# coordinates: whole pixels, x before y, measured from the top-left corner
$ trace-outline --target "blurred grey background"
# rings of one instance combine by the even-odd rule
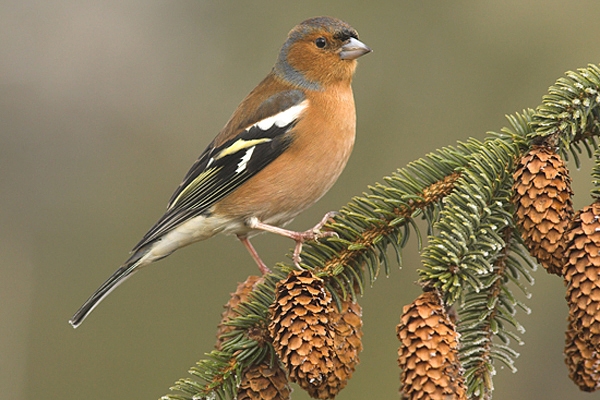
[[[342,177],[325,198],[294,222],[292,228],[304,229],[407,162],[433,150],[507,125],[504,116],[539,104],[548,87],[567,70],[600,62],[600,2],[594,1],[419,2],[415,1],[361,2],[357,1],[249,2],[221,1],[0,1],[0,397],[8,399],[157,399],[212,347],[222,307],[239,281],[258,271],[243,247],[232,237],[217,237],[187,248],[137,274],[109,296],[76,332],[66,321],[81,304],[126,258],[130,249],[163,212],[168,199],[195,158],[221,128],[239,102],[270,69],[289,29],[309,16],[332,15],[350,22],[375,52],[361,59],[354,85],[358,117],[358,135],[355,151]],[[533,313],[517,315],[527,330],[515,374],[499,365],[494,399],[589,399],[569,381],[562,354],[566,312],[563,282],[538,269],[532,298],[526,301]],[[398,377],[395,330],[403,306],[420,293],[415,283],[419,259],[414,238],[406,249],[404,269],[393,268],[389,279],[382,275],[364,295],[364,348],[358,370],[338,399],[397,398]],[[269,265],[286,259],[292,243],[270,235],[261,235],[254,243]],[[589,203],[589,162],[578,172],[572,163],[577,208]],[[306,395],[296,388],[294,399],[306,399]]]

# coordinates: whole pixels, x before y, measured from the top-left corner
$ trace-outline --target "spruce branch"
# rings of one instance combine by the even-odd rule
[[[335,338],[334,327],[341,318],[348,318],[355,357],[360,348],[360,312],[342,315],[380,272],[390,273],[389,247],[395,252],[398,264],[402,265],[402,252],[413,232],[422,251],[422,266],[417,272],[425,291],[439,293],[439,306],[456,308],[457,320],[450,319],[444,324],[456,324],[461,378],[465,381],[467,397],[473,399],[492,399],[495,362],[501,362],[515,372],[514,362],[518,354],[511,345],[522,342],[518,335],[524,331],[516,315],[519,309],[528,312],[528,307],[513,294],[514,287],[527,295],[533,282],[531,272],[537,267],[529,252],[533,243],[545,249],[544,229],[562,224],[572,216],[563,206],[570,204],[570,189],[561,189],[560,182],[569,182],[568,171],[560,167],[546,168],[542,163],[572,154],[577,165],[584,148],[590,158],[596,153],[596,165],[593,171],[594,183],[600,181],[597,141],[600,131],[600,68],[593,64],[558,79],[543,98],[540,106],[507,117],[509,124],[498,132],[490,132],[484,142],[472,139],[434,151],[400,169],[369,188],[369,192],[354,198],[324,227],[338,235],[304,245],[301,273],[287,264],[278,264],[254,286],[247,297],[238,301],[220,329],[218,347],[189,371],[193,378],[180,379],[164,399],[234,399],[242,388],[248,389],[250,376],[259,376],[262,382],[273,381],[273,368],[281,365],[268,328],[274,321],[270,310],[281,309],[280,316],[291,312],[284,303],[273,305],[279,298],[299,309],[291,313],[303,324],[302,307],[317,303],[310,293],[320,293],[320,289],[308,290],[302,286],[302,279],[327,291],[328,300],[318,308],[323,337]],[[532,163],[527,176],[534,184],[521,186],[527,192],[537,192],[534,196],[520,202],[522,218],[515,218],[515,179],[524,179],[525,174],[515,175],[516,169],[528,154]],[[529,242],[522,239],[525,217],[533,215],[544,223],[535,224]],[[315,396],[330,399],[345,382],[337,388],[312,388]],[[416,223],[417,218],[424,218],[429,232],[424,243]],[[297,275],[299,281],[276,294],[278,283]],[[562,243],[565,229],[561,228],[554,233],[553,244]],[[278,353],[292,355],[277,342]],[[305,297],[296,300],[296,292],[303,292]],[[569,352],[580,357],[580,349]],[[284,389],[285,384],[280,382],[276,386]],[[261,371],[271,374],[266,378]],[[552,168],[554,175],[547,175]]]
[[[482,144],[478,152],[472,155],[471,162],[457,181],[453,192],[444,199],[439,221],[433,225],[437,233],[429,238],[429,244],[423,251],[423,267],[419,272],[422,282],[441,289],[448,303],[452,304],[461,296],[464,288],[468,285],[472,290],[479,291],[485,288],[481,276],[491,271],[493,262],[505,244],[500,235],[501,231],[510,224],[512,216],[506,209],[510,201],[512,178],[509,172],[517,148],[499,139],[491,139]]]
[[[516,234],[514,226],[507,226],[502,233],[503,239],[506,244],[493,264],[493,268],[487,276],[482,278],[490,285],[484,290],[479,292],[473,291],[469,292],[460,308],[460,315],[458,329],[463,345],[460,350],[461,362],[465,370],[464,376],[467,383],[469,399],[491,399],[493,388],[492,378],[495,374],[494,358],[499,360],[515,372],[514,361],[518,354],[508,346],[511,338],[522,344],[520,338],[503,325],[507,322],[523,334],[524,329],[514,317],[517,306],[529,311],[527,307],[516,299],[506,285],[511,282],[518,282],[518,286],[527,294],[526,289],[521,282],[523,276],[528,283],[532,285],[533,279],[524,265],[535,268],[530,257],[526,256]],[[494,338],[500,339],[501,343],[495,343]]]
[[[559,78],[555,84],[549,88],[548,94],[543,97],[541,105],[537,107],[532,123],[533,133],[528,137],[535,143],[541,142],[559,146],[560,151],[564,158],[568,159],[569,150],[579,168],[580,164],[578,153],[582,153],[581,144],[586,148],[588,157],[592,157],[594,149],[598,148],[596,141],[600,133],[600,110],[598,106],[600,102],[600,69],[598,65],[591,64],[586,68],[581,68],[576,71],[567,71],[564,77]]]

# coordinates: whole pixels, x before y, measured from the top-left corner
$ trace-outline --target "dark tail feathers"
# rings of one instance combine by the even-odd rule
[[[68,322],[76,329],[91,312],[107,295],[136,271],[140,260],[147,251],[138,251],[122,266],[109,277],[90,297],[78,310]]]

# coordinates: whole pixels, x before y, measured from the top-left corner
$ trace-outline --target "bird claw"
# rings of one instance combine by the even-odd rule
[[[339,238],[338,232],[330,231],[320,231],[327,222],[338,214],[335,210],[330,212],[326,213],[322,220],[316,225],[312,228],[308,230],[303,232],[298,232],[297,238],[293,238],[296,240],[296,245],[293,254],[292,260],[296,268],[301,269],[300,265],[301,259],[300,254],[302,250],[303,243],[307,241],[316,241],[322,238],[331,237],[335,237]]]
[[[266,224],[254,217],[249,218],[246,222],[246,224],[249,228],[274,233],[294,240],[296,244],[293,254],[292,260],[297,269],[301,269],[300,264],[301,259],[300,255],[303,243],[307,241],[316,241],[319,239],[327,237],[339,237],[338,233],[331,231],[321,231],[324,225],[331,219],[339,213],[333,211],[325,214],[325,215],[319,223],[309,230],[302,232],[291,231],[279,227]],[[249,248],[249,241],[241,239],[255,259],[258,259],[254,255],[256,252]],[[261,265],[258,260],[257,263],[263,272]]]

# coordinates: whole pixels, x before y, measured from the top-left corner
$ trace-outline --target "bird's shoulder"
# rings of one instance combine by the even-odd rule
[[[275,115],[306,100],[306,95],[305,91],[297,88],[280,79],[272,72],[271,72],[246,96],[233,113],[223,128],[209,146],[219,146],[228,140],[238,135],[246,129],[260,121]]]
[[[261,160],[260,167],[263,167],[279,155],[286,143],[284,136],[295,123],[308,103],[305,92],[280,82],[270,73],[241,103],[220,132],[206,148],[192,166],[177,189],[173,194],[169,202],[168,208],[173,208],[178,202],[184,192],[194,187],[194,182],[199,183],[203,181],[202,176],[219,167],[223,180],[233,177],[228,169],[238,165],[247,150],[259,145],[254,151],[263,152],[260,156]],[[258,159],[260,154],[254,154],[252,158]]]

